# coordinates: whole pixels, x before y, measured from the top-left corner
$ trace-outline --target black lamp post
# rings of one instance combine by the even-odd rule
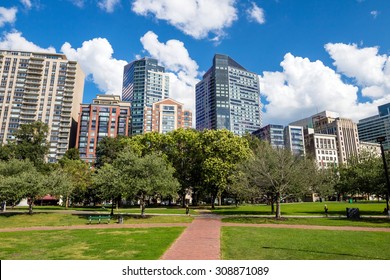
[[[380,144],[381,152],[383,163],[386,179],[387,188],[386,197],[386,206],[387,214],[389,214],[389,203],[390,185],[388,170],[387,163],[385,156],[383,145],[383,142],[387,139],[383,136],[377,138],[377,142]]]

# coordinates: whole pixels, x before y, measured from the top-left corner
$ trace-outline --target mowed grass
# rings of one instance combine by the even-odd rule
[[[76,215],[70,214],[48,213],[37,213],[32,215],[11,213],[7,213],[0,215],[0,228],[34,227],[37,226],[61,226],[84,225],[88,224],[88,219],[89,215]],[[193,218],[188,216],[146,216],[144,219],[139,216],[124,216],[124,223],[127,224],[152,223],[190,223]],[[110,221],[111,224],[117,223],[119,218],[115,215]],[[93,225],[97,223],[97,221],[93,221]]]
[[[119,229],[104,229],[45,231],[29,231],[0,233],[0,259],[5,260],[154,260],[159,259],[162,255],[182,232],[185,227],[170,227],[168,228]]]
[[[34,206],[32,211],[39,212],[64,211],[69,212],[76,211],[93,212],[97,212],[107,214],[111,213],[111,209],[109,206],[105,207],[71,207],[67,208],[59,206]],[[147,214],[180,214],[185,215],[185,208],[175,206],[169,207],[146,207],[145,212]],[[119,208],[118,210],[114,207],[114,214],[123,213],[138,214],[142,213],[139,207],[133,207],[131,208]],[[7,212],[22,211],[28,212],[28,206],[20,206],[19,207],[7,208]],[[190,209],[190,214],[194,215],[198,214],[192,209]]]
[[[390,260],[390,233],[384,232],[340,231],[316,230],[288,229],[260,228],[230,227],[222,227],[222,234],[221,244],[222,252],[222,258],[228,260],[258,260],[262,259],[267,260]]]
[[[381,203],[365,203],[327,202],[321,202],[323,203],[315,202],[291,203],[281,203],[281,211],[282,215],[294,215],[301,216],[320,215],[324,215],[324,206],[327,205],[329,216],[346,216],[346,208],[359,208],[360,215],[373,216],[384,215],[383,211],[386,206],[385,202]],[[242,205],[237,207],[231,206],[224,206],[218,207],[214,210],[211,211],[214,213],[224,215],[271,215],[271,206],[267,205]]]
[[[368,227],[373,227],[390,228],[390,218],[363,218],[356,220],[351,220],[344,218],[285,218],[281,220],[277,220],[273,218],[249,217],[231,217],[229,218],[223,218],[222,220],[223,222],[236,223],[261,224],[281,224],[304,225],[308,225],[331,226],[345,226]]]

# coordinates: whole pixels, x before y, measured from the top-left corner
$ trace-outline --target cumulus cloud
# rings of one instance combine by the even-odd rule
[[[217,39],[224,35],[224,29],[231,26],[234,21],[238,18],[235,6],[236,0],[184,0],[180,1],[174,0],[135,0],[132,5],[132,10],[136,13],[143,16],[154,15],[157,19],[166,21],[186,34],[198,39],[206,38],[210,33],[214,34]]]
[[[334,61],[333,65],[336,66],[338,72],[339,72],[356,80],[357,85],[361,86],[363,95],[375,99],[385,97],[385,94],[390,92],[390,57],[386,55],[379,55],[379,47],[373,47],[359,48],[354,44],[346,44],[340,43],[332,44],[330,43],[325,45],[326,50]]]
[[[257,5],[255,2],[252,2],[252,6],[251,8],[247,10],[247,13],[249,20],[254,21],[260,24],[264,24],[265,22],[265,17],[264,10],[258,6]]]
[[[67,42],[61,47],[61,51],[66,55],[68,59],[78,61],[85,74],[91,77],[94,82],[103,93],[121,95],[122,87],[123,67],[128,63],[125,61],[116,59],[112,57],[114,50],[106,38],[95,38],[91,40],[83,42],[82,47],[75,49]]]
[[[24,6],[25,8],[30,9],[32,8],[32,5],[31,0],[20,0],[20,1]]]
[[[357,109],[357,95],[358,89],[356,86],[345,84],[342,80],[339,74],[319,61],[313,62],[306,58],[296,57],[288,52],[281,63],[283,70],[282,72],[265,72],[260,77],[261,91],[269,103],[265,105],[266,112],[264,116],[264,124],[271,122],[284,124],[307,117],[320,111],[327,110],[339,112],[343,116]],[[362,103],[359,110],[370,110]]]
[[[101,0],[97,2],[98,6],[98,7],[105,11],[109,13],[112,13],[117,5],[120,3],[120,0]]]
[[[311,61],[307,58],[296,57],[289,53],[284,58],[280,65],[284,71],[278,72],[264,72],[260,78],[262,94],[268,102],[265,106],[266,112],[264,118],[264,124],[271,122],[285,124],[304,118],[324,110],[339,112],[342,117],[347,117],[356,121],[377,114],[377,106],[390,102],[390,58],[386,55],[380,55],[378,47],[359,48],[354,44],[330,43],[325,45],[326,50],[334,61],[335,70],[325,65],[320,61]],[[358,97],[360,93],[366,97],[367,102],[359,102]]]
[[[160,64],[166,68],[166,72],[170,72],[170,96],[174,99],[184,104],[187,109],[191,109],[194,113],[195,103],[194,88],[198,81],[197,76],[199,75],[197,63],[191,58],[187,50],[182,42],[177,40],[169,40],[165,43],[160,42],[157,35],[151,31],[149,31],[140,39],[144,49],[154,58],[158,60]]]
[[[55,53],[56,51],[53,47],[43,48],[42,48],[31,42],[27,40],[23,37],[21,32],[16,31],[14,32],[6,33],[1,37],[0,42],[0,49],[13,50],[18,50],[34,52],[48,52]]]
[[[14,23],[16,19],[17,8],[16,7],[12,7],[8,9],[4,7],[0,7],[0,27],[4,26],[7,23]]]

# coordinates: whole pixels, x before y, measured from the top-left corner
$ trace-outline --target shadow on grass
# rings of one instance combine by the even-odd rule
[[[264,246],[261,248],[265,249],[276,250],[281,250],[298,252],[302,252],[320,254],[333,255],[340,256],[355,257],[366,260],[373,259],[379,260],[383,260],[384,259],[373,257],[367,258],[367,256],[355,255],[356,254],[341,253],[329,252],[312,250],[298,249],[287,248],[279,247],[274,247]]]

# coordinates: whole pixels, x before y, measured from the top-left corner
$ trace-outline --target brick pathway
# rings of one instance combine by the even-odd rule
[[[218,218],[210,215],[210,217],[197,217],[187,228],[173,244],[165,253],[161,258],[163,260],[220,260],[220,238],[221,220]]]

